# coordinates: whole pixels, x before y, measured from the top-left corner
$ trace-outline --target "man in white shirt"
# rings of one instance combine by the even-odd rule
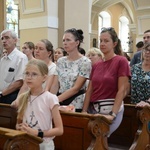
[[[27,65],[28,60],[26,56],[26,55],[19,51],[16,47],[17,40],[17,36],[15,32],[12,30],[5,30],[1,32],[1,38],[2,44],[4,49],[7,50],[7,55],[4,56],[0,61],[0,103],[2,103],[11,104],[13,100],[15,100],[19,91],[19,90],[23,83],[23,74],[25,67],[26,63]]]

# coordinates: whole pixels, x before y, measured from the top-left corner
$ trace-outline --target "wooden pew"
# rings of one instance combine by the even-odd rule
[[[108,140],[109,143],[119,145],[130,147],[134,140],[134,139],[136,132],[138,129],[140,123],[138,117],[137,118],[137,113],[138,109],[134,107],[136,106],[132,104],[123,104],[125,105],[124,109],[125,108],[124,112],[123,119],[118,129],[112,134]]]
[[[54,141],[56,146],[56,150],[85,150],[89,149],[98,150],[108,150],[107,137],[109,130],[109,126],[111,123],[111,122],[101,115],[100,115],[97,117],[93,115],[89,114],[73,113],[69,112],[63,112],[62,110],[61,114],[63,122],[64,130],[64,134],[61,136],[55,138]]]
[[[141,127],[140,125],[139,128],[136,133],[135,139],[133,143],[130,148],[130,150],[150,150],[150,107],[147,107],[147,106],[143,108],[138,114],[139,114],[139,118],[142,123]]]
[[[15,129],[17,114],[17,113],[16,109],[15,109],[9,106],[11,105],[7,104],[4,104],[0,103],[0,127],[3,127],[11,129]]]
[[[91,147],[95,147],[95,150],[101,150],[106,149],[108,148],[106,135],[109,129],[109,124],[112,123],[105,118],[101,116],[99,117],[95,117],[89,114],[72,113],[62,112],[61,113],[62,118],[64,125],[64,131],[65,131],[63,135],[54,139],[56,146],[56,150],[76,149],[80,150],[81,149],[83,150],[88,148],[91,143],[91,139],[95,139],[91,146]],[[150,116],[150,108],[145,108],[141,110],[140,121],[137,116],[137,112],[140,111],[134,106],[136,105],[129,104],[125,104],[125,109],[124,113],[123,120],[120,126],[111,136],[108,140],[108,142],[114,144],[131,146],[130,150],[141,150],[137,148],[140,145],[144,147],[149,147],[149,134]],[[4,127],[12,129],[16,128],[15,127],[17,114],[15,109],[11,108],[10,105],[4,104],[0,104],[0,127]],[[143,123],[142,130],[140,132],[141,122]],[[98,147],[102,146],[102,148]],[[98,130],[101,129],[103,130]],[[135,136],[135,141],[134,139]]]
[[[64,128],[64,133],[61,137],[56,137],[54,140],[56,146],[56,150],[70,150],[68,149],[75,150],[85,150],[89,147],[90,149],[97,150],[104,150],[108,149],[107,139],[107,135],[109,130],[109,126],[111,122],[101,115],[97,117],[93,115],[89,114],[73,113],[63,112],[62,110],[61,114],[63,122]],[[10,107],[10,105],[6,104],[0,104],[0,127],[4,127],[12,129],[15,129],[16,119],[17,114],[16,110]]]
[[[0,127],[0,150],[39,150],[39,145],[42,141],[42,139],[28,134],[24,132],[19,131],[5,128]]]

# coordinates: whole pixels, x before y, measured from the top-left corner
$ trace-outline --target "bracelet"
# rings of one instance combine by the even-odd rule
[[[115,119],[117,115],[113,112],[111,111],[110,110],[109,115],[110,115],[114,117],[114,119]]]
[[[0,93],[0,98],[3,97],[2,93]]]

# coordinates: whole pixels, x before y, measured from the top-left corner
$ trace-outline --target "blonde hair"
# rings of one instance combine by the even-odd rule
[[[87,51],[87,56],[90,54],[97,54],[98,56],[103,58],[104,56],[100,49],[93,47],[91,48]]]
[[[29,90],[26,92],[21,94],[18,99],[19,99],[18,112],[18,117],[17,115],[18,122],[22,122],[22,119],[25,111],[27,107],[29,96],[30,98],[30,90]],[[32,66],[36,66],[39,70],[42,75],[42,76],[47,75],[48,75],[48,67],[44,61],[36,59],[31,59],[33,60],[30,60],[26,66],[26,67],[25,71],[28,67]]]

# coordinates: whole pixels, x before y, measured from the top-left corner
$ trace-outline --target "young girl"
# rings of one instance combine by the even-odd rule
[[[57,63],[57,61],[59,58],[67,55],[67,53],[64,49],[63,47],[59,47],[55,49],[54,54],[54,62]]]
[[[48,73],[48,68],[46,64],[43,61],[34,59],[29,61],[26,67],[24,75],[25,81],[28,86],[30,90],[24,93],[19,96],[19,101],[18,112],[16,128],[18,130],[24,131],[30,134],[43,138],[43,143],[40,144],[40,150],[54,150],[54,145],[53,141],[54,137],[63,134],[63,127],[61,117],[59,111],[59,102],[57,96],[54,95],[47,91],[44,91],[42,85],[44,81],[45,83]],[[53,128],[52,124],[52,120],[53,120],[54,126]]]

